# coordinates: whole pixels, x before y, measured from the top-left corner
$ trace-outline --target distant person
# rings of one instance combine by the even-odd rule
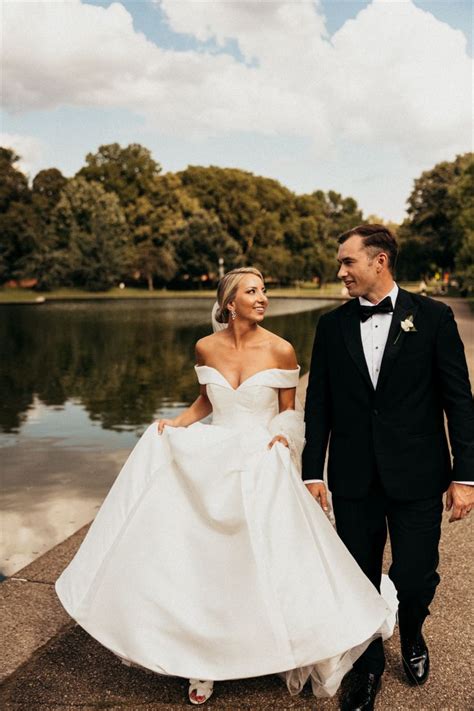
[[[57,581],[56,590],[66,610],[90,634],[124,660],[163,674],[190,678],[189,697],[192,704],[203,704],[212,694],[214,681],[281,673],[291,694],[298,693],[309,678],[316,696],[334,695],[346,671],[374,638],[390,635],[395,615],[351,557],[322,510],[308,493],[300,474],[304,429],[302,411],[296,410],[295,392],[300,372],[292,345],[261,326],[268,304],[262,275],[255,268],[242,268],[227,273],[219,283],[214,322],[217,331],[196,343],[196,374],[201,387],[198,399],[178,417],[151,425],[140,439],[106,498],[76,556]],[[212,413],[212,425],[198,422]]]
[[[388,525],[391,541],[392,563],[389,574],[398,592],[402,663],[409,682],[417,686],[427,682],[430,656],[421,630],[439,581],[437,570],[443,492],[447,490],[446,509],[452,511],[450,521],[464,519],[474,505],[474,409],[464,350],[451,309],[443,303],[402,290],[393,280],[398,246],[388,227],[370,223],[347,231],[339,237],[339,276],[354,299],[321,317],[316,332],[306,399],[306,444],[303,455],[303,478],[313,496],[324,503],[327,497],[322,473],[329,439],[328,486],[331,491],[337,532],[370,580],[379,588]],[[342,703],[343,711],[372,710],[384,668],[384,653],[381,637],[373,641],[358,661]],[[447,417],[453,462],[452,466],[444,425],[444,413]]]

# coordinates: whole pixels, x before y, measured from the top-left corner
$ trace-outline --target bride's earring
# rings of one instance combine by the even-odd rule
[[[233,310],[229,313],[231,313],[231,317],[234,322],[237,316],[237,314],[235,310]]]

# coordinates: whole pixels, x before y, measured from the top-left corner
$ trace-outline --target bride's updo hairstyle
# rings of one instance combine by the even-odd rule
[[[259,270],[253,267],[244,267],[234,269],[226,273],[221,279],[218,284],[217,291],[217,308],[214,315],[215,320],[219,323],[226,324],[229,322],[229,311],[227,308],[228,304],[233,300],[236,294],[240,280],[247,274],[252,274],[259,277],[264,282],[263,276]]]

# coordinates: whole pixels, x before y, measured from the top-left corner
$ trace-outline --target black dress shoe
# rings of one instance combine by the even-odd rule
[[[403,667],[409,682],[413,685],[421,685],[425,683],[428,677],[430,666],[428,649],[423,637],[420,632],[416,639],[412,640],[406,638],[401,640],[401,646]]]
[[[359,673],[354,675],[349,688],[342,698],[341,707],[341,711],[373,711],[376,696],[380,688],[381,675],[370,673]]]

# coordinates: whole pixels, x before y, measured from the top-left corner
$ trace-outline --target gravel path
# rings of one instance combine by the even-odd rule
[[[141,670],[127,668],[77,626],[66,623],[52,587],[57,572],[64,567],[64,555],[70,557],[85,533],[85,528],[65,542],[0,586],[0,602],[7,631],[3,654],[7,663],[27,639],[35,637],[36,650],[4,681],[0,694],[1,708],[22,711],[42,710],[63,711],[103,709],[116,710],[122,709],[168,711],[191,708],[186,699],[187,684],[184,680],[159,677]],[[441,544],[440,585],[425,628],[432,659],[432,673],[427,684],[418,690],[407,685],[401,668],[398,633],[386,644],[387,664],[383,687],[377,702],[376,711],[473,711],[472,674],[473,643],[472,612],[474,608],[473,541],[474,515],[465,520],[451,525],[444,517]],[[299,697],[290,697],[277,677],[262,677],[248,680],[219,683],[206,708],[230,711],[270,711],[285,710],[326,711],[338,709],[338,698],[316,701],[307,688]],[[474,320],[465,301],[451,300],[466,347],[472,381],[474,381]],[[50,638],[43,631],[56,615],[59,632]],[[31,611],[27,609],[26,597],[29,591]]]

